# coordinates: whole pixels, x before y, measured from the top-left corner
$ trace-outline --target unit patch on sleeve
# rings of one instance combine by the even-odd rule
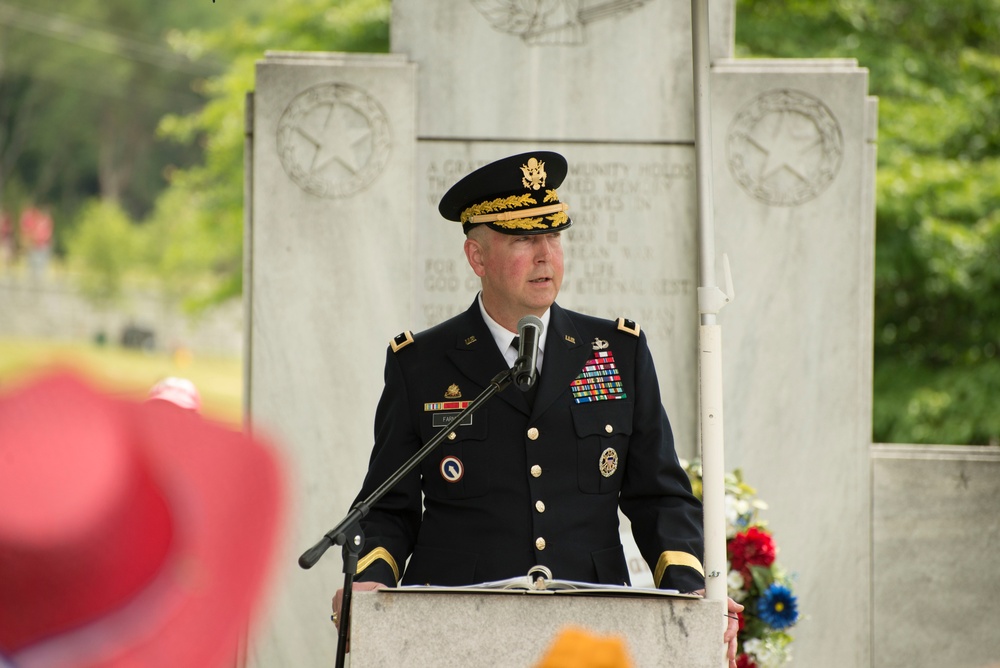
[[[596,350],[594,354],[586,363],[581,372],[570,385],[575,403],[584,403],[605,400],[625,399],[626,397],[621,380],[620,373],[615,363],[612,351],[608,348],[601,350]]]

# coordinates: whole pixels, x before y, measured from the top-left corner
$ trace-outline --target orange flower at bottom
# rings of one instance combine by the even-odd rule
[[[580,628],[568,627],[560,632],[547,652],[535,668],[632,668],[633,664],[623,639],[613,636],[598,636]]]

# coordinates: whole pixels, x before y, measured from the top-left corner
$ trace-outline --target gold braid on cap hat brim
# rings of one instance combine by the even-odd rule
[[[544,216],[549,223],[545,224],[542,217],[526,218],[520,218],[507,221],[496,220],[492,221],[494,225],[508,229],[551,229],[564,224],[568,221],[568,215],[562,210],[550,216]],[[568,208],[564,203],[562,206]]]
[[[489,223],[508,229],[543,229],[552,228],[565,224],[569,218],[565,212],[568,208],[567,204],[558,202],[558,196],[555,190],[551,189],[546,191],[543,202],[557,202],[539,207],[523,208],[514,208],[538,203],[530,194],[525,194],[495,199],[469,207],[461,213],[460,219],[463,224],[467,222],[472,224]],[[542,220],[549,220],[548,225]]]

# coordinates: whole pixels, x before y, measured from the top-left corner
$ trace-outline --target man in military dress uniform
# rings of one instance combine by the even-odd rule
[[[605,320],[566,310],[555,303],[563,277],[562,232],[573,224],[556,191],[568,172],[565,159],[557,153],[539,151],[505,158],[474,171],[449,189],[438,207],[444,217],[463,226],[467,259],[483,288],[467,311],[422,333],[404,332],[392,340],[385,365],[385,386],[375,416],[375,443],[367,476],[357,501],[365,498],[488,386],[491,379],[517,359],[516,324],[527,313],[540,318],[545,329],[538,353],[538,383],[526,393],[509,386],[448,434],[448,438],[373,508],[362,524],[367,539],[358,564],[357,588],[401,584],[467,585],[525,575],[534,565],[548,566],[555,578],[618,585],[630,583],[619,532],[618,507],[630,518],[637,545],[652,569],[656,586],[690,593],[704,588],[702,509],[677,458],[650,351],[640,325],[627,319]],[[734,623],[725,638],[736,637]]]

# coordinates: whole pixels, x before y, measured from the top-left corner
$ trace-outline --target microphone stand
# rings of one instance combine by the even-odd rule
[[[458,428],[466,417],[471,415],[496,394],[504,389],[511,383],[514,371],[519,366],[515,364],[514,369],[507,369],[495,376],[484,390],[462,411],[363,501],[356,504],[340,523],[324,535],[322,539],[299,557],[298,564],[302,569],[309,569],[319,560],[329,547],[335,544],[343,546],[343,559],[344,585],[338,637],[336,668],[343,668],[349,634],[353,583],[359,556],[365,541],[360,522],[377,502],[434,450],[451,432]]]

